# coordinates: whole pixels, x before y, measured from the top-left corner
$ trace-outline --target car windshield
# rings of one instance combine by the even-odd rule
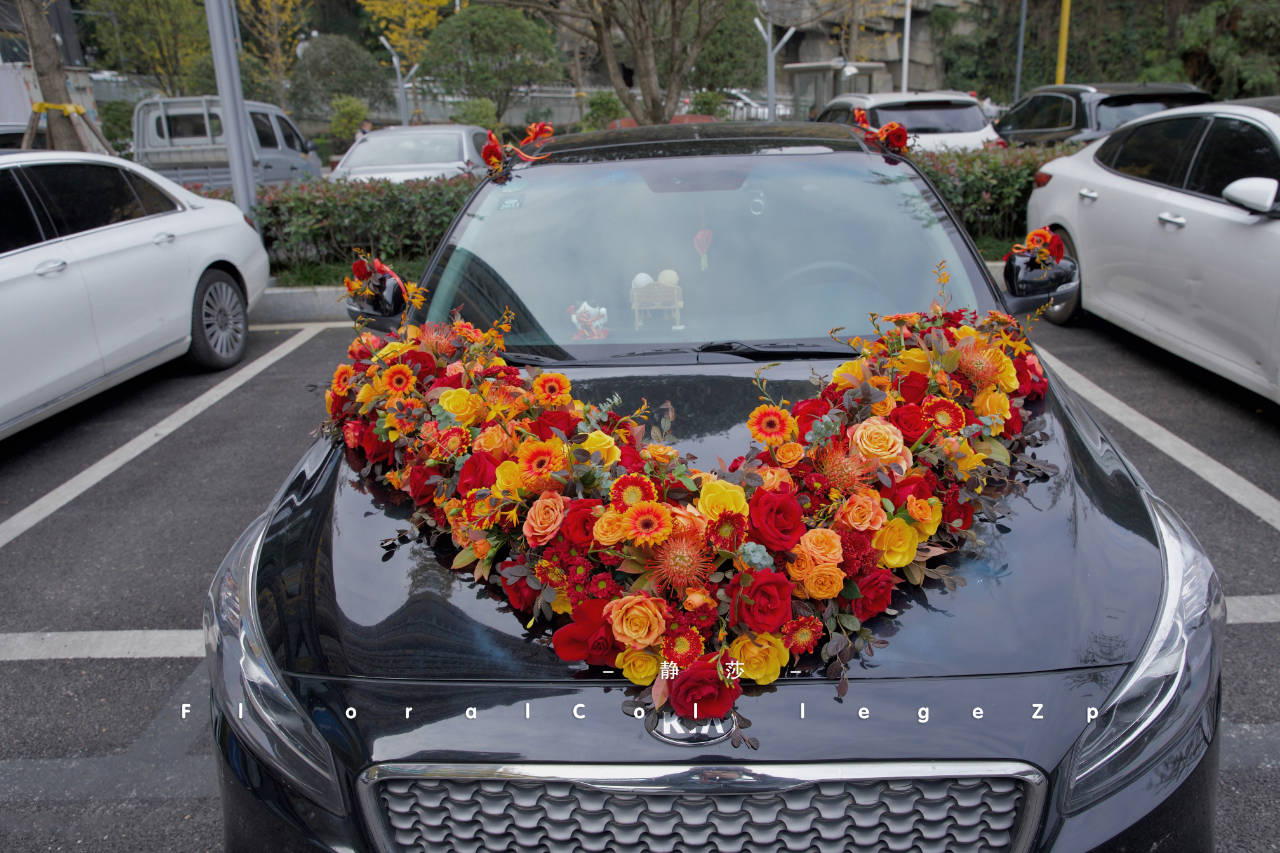
[[[935,266],[944,262],[952,307],[987,307],[990,303],[975,262],[934,194],[909,165],[891,158],[810,146],[801,153],[675,157],[575,164],[546,163],[520,170],[505,184],[488,183],[478,191],[425,282],[431,298],[423,320],[446,321],[456,307],[466,320],[485,328],[509,308],[516,314],[508,348],[560,359],[590,359],[659,352],[687,352],[710,342],[754,342],[765,347],[832,346],[828,331],[843,326],[852,334],[870,332],[868,314],[919,311],[939,294]]]
[[[922,101],[911,103],[882,105],[873,109],[870,118],[878,127],[891,122],[899,122],[912,133],[953,133],[981,131],[989,121],[978,104],[964,102]]]
[[[348,155],[343,166],[346,170],[375,167],[406,166],[437,163],[458,162],[464,160],[462,135],[457,133],[433,133],[411,134],[394,133],[380,136],[370,135],[361,138]]]
[[[1179,106],[1192,101],[1175,98],[1155,100],[1137,100],[1127,97],[1102,100],[1097,107],[1098,130],[1110,131],[1131,120]]]

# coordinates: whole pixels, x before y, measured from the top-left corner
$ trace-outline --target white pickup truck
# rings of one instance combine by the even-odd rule
[[[136,105],[133,117],[134,157],[136,161],[180,184],[225,187],[231,185],[226,139],[223,130],[220,101],[215,96],[145,99]],[[254,172],[257,184],[278,184],[321,175],[321,165],[313,142],[307,141],[279,106],[247,100]]]

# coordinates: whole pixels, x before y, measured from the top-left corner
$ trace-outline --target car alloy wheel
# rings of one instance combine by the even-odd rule
[[[235,281],[225,272],[218,270],[207,270],[201,278],[193,305],[191,357],[198,365],[215,369],[222,369],[237,363],[243,355],[247,342],[247,321],[244,297]]]

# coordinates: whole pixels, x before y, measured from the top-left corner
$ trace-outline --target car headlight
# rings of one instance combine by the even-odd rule
[[[204,631],[214,697],[238,736],[248,744],[258,758],[276,770],[292,786],[324,808],[339,815],[346,812],[330,749],[314,724],[282,684],[258,623],[254,601],[258,556],[270,516],[264,513],[249,526],[227,555],[216,573],[206,604]]]
[[[1208,684],[1225,621],[1225,604],[1217,575],[1196,539],[1170,507],[1152,495],[1145,496],[1159,536],[1165,574],[1163,594],[1155,624],[1144,649],[1126,677],[1076,743],[1070,765],[1065,811],[1076,811],[1114,792],[1161,757],[1188,727],[1200,722],[1201,735],[1207,743],[1216,722],[1216,677]]]

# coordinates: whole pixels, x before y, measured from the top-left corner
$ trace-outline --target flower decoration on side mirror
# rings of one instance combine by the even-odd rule
[[[352,276],[344,278],[344,285],[351,300],[362,310],[384,317],[390,317],[401,314],[410,306],[421,307],[425,300],[425,292],[416,284],[407,284],[394,272],[378,258],[369,258],[361,253],[352,266]]]
[[[1065,247],[1061,238],[1046,227],[1041,227],[1033,230],[1027,236],[1024,243],[1013,244],[1010,251],[1001,260],[1007,260],[1013,255],[1025,255],[1036,266],[1044,268],[1061,262],[1064,255]]]
[[[518,146],[511,144],[502,144],[492,131],[488,131],[488,140],[481,152],[481,156],[488,168],[488,178],[497,183],[504,183],[511,178],[511,167],[515,158],[528,162],[544,159],[550,155],[529,155],[520,150]],[[526,135],[520,142],[520,146],[532,144],[540,146],[553,136],[554,128],[549,122],[536,122],[526,127]]]

